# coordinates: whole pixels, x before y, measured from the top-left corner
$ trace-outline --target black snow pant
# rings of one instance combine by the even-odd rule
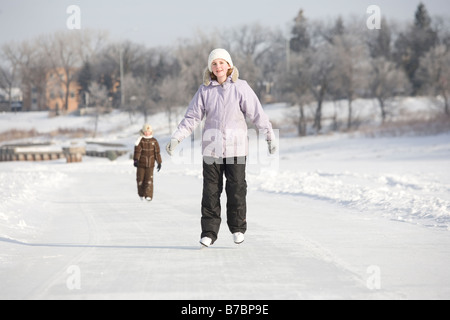
[[[223,177],[225,174],[226,184],[225,188],[227,197],[227,222],[229,229],[232,233],[240,232],[245,233],[247,228],[246,215],[246,206],[247,184],[245,179],[246,157],[241,157],[218,159],[204,157],[203,162],[203,178],[202,215],[201,222],[202,232],[201,237],[207,237],[211,238],[213,243],[217,240],[221,221],[221,204],[220,199],[223,188]]]

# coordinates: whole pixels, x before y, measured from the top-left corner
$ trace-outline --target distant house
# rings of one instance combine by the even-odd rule
[[[62,68],[58,68],[46,72],[40,83],[32,83],[24,84],[23,111],[53,111],[56,113],[69,113],[79,109],[80,101],[79,92],[80,86],[76,80],[67,81],[66,71]],[[77,70],[69,70],[74,75]]]
[[[59,68],[51,71],[47,74],[46,93],[46,103],[48,110],[59,112],[72,112],[78,110],[80,102],[79,92],[80,86],[76,80],[67,81],[67,76],[65,71],[63,68]],[[72,73],[75,74],[75,70],[71,70]]]
[[[23,86],[24,90],[24,98],[22,111],[38,111],[45,110],[45,94],[40,93],[43,90],[39,90],[39,88],[34,85],[28,83]]]
[[[0,111],[17,111],[21,109],[23,101],[23,96],[22,91],[20,88],[14,87],[11,90],[11,96],[9,92],[9,91],[0,88]]]

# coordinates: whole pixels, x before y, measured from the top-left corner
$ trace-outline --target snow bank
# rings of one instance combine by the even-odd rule
[[[430,182],[417,175],[377,175],[342,172],[338,173],[317,171],[313,172],[304,172],[285,171],[275,174],[255,176],[250,178],[256,189],[268,192],[289,194],[308,197],[349,207],[364,213],[376,211],[392,219],[443,227],[450,230],[450,201],[444,197],[450,195],[450,186],[436,182]]]
[[[64,188],[64,185],[68,183],[66,174],[55,170],[55,165],[63,164],[66,160],[59,160],[47,165],[30,163],[6,162],[1,163],[0,178],[0,237],[8,239],[21,239],[36,235],[41,231],[35,227],[43,224],[42,217],[45,217],[45,196],[49,191],[60,188]]]
[[[376,215],[397,221],[406,222],[450,231],[450,173],[447,169],[450,164],[450,134],[422,137],[370,138],[350,136],[343,134],[302,138],[282,138],[276,167],[265,164],[252,163],[247,165],[247,179],[250,192],[261,191],[276,194],[292,195],[296,197],[313,199],[353,210],[362,215]],[[178,165],[173,174],[194,176],[202,180],[201,163]]]

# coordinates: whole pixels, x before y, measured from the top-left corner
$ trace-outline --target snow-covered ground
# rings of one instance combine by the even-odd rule
[[[198,242],[200,234],[201,167],[197,141],[193,143],[196,150],[190,155],[190,140],[182,143],[183,157],[169,158],[164,151],[162,172],[155,173],[155,197],[152,203],[142,203],[136,195],[135,170],[127,154],[114,161],[85,157],[82,163],[67,164],[62,160],[35,163],[25,162],[0,162],[0,299],[329,299],[450,299],[450,155],[450,134],[414,137],[368,138],[342,134],[302,138],[281,135],[279,155],[269,158],[253,142],[252,155],[247,171],[248,193],[248,230],[245,243],[235,246],[224,220],[218,240],[212,248],[200,250]],[[35,129],[41,132],[58,128],[92,126],[92,121],[82,117],[65,117],[49,119],[42,113],[0,114],[0,132],[14,128]],[[101,141],[126,143],[131,150],[141,123],[129,124],[128,115],[114,114],[100,120]],[[162,146],[169,138],[165,114],[157,114],[149,119]],[[70,142],[63,139],[53,138],[54,144]],[[278,108],[274,107],[270,112],[274,118]]]

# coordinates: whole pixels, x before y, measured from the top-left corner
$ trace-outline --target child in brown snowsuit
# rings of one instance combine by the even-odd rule
[[[153,136],[153,132],[152,128],[149,124],[145,124],[143,128],[140,132],[140,136],[136,142],[134,153],[134,165],[137,169],[137,184],[139,197],[143,200],[151,201],[153,198],[153,174],[156,161],[157,165],[157,171],[160,171],[162,162],[160,152],[160,147],[158,141]]]

